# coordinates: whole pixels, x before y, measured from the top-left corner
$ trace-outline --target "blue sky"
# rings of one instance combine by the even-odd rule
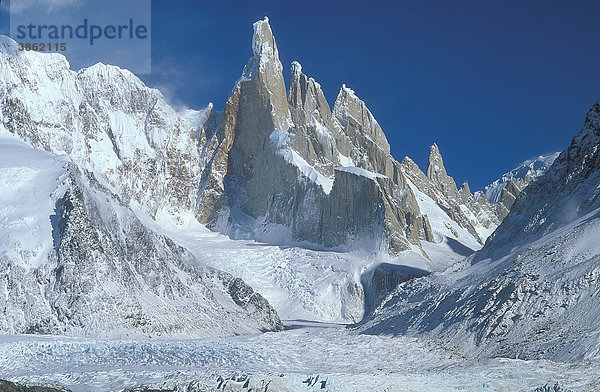
[[[564,149],[581,127],[587,110],[600,96],[600,2],[596,1],[399,1],[300,1],[229,1],[213,2],[182,0],[169,2],[152,1],[152,75],[139,75],[149,85],[160,88],[175,106],[201,108],[211,101],[220,110],[251,53],[252,22],[268,15],[274,31],[287,81],[290,61],[299,60],[306,74],[319,81],[331,106],[342,83],[346,83],[364,100],[383,128],[391,144],[393,155],[400,160],[407,154],[425,170],[429,144],[438,143],[448,171],[458,183],[468,179],[472,190],[480,189],[523,160],[541,154]],[[76,4],[78,0],[45,0],[55,3]],[[0,26],[7,26],[5,13],[0,18]]]

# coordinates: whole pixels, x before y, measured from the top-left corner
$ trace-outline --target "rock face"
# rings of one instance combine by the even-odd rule
[[[493,208],[480,192],[472,194],[466,181],[458,190],[453,178],[447,175],[441,154],[437,145],[431,145],[427,173],[423,173],[411,159],[407,157],[402,163],[403,172],[415,189],[424,194],[434,202],[450,220],[457,223],[459,227],[467,231],[469,236],[473,239],[470,243],[483,245],[488,236],[493,232],[500,222]],[[460,241],[462,236],[456,232],[452,237]],[[463,237],[462,242],[466,241]]]
[[[498,217],[502,220],[507,216],[510,210],[516,199],[523,189],[533,180],[533,176],[526,176],[525,179],[508,180],[501,192],[500,198],[496,206],[496,210]]]
[[[400,191],[406,188],[402,181],[388,181],[377,175],[380,170],[393,175],[394,162],[389,153],[389,146],[381,129],[369,111],[351,90],[343,86],[332,114],[318,83],[304,75],[299,63],[293,62],[289,90],[286,94],[277,46],[267,19],[254,23],[253,56],[245,67],[241,79],[237,82],[227,103],[215,137],[211,167],[205,167],[206,189],[201,186],[198,213],[200,221],[236,237],[251,237],[271,241],[292,240],[326,245],[352,247],[365,233],[369,239],[362,241],[372,247],[398,251],[410,248],[410,243],[419,245],[419,234],[424,233],[422,216],[414,199]],[[347,171],[336,169],[354,165],[351,156],[363,164],[364,170]],[[363,198],[348,199],[350,190],[361,190]]]
[[[236,237],[258,238],[270,242],[286,241],[307,242],[348,249],[358,246],[397,252],[421,245],[421,241],[435,241],[432,226],[422,211],[406,176],[412,176],[415,184],[429,190],[435,201],[448,204],[443,207],[449,217],[470,232],[476,243],[482,243],[499,222],[484,199],[467,191],[459,194],[453,181],[445,172],[439,151],[431,156],[440,172],[435,171],[432,160],[430,178],[416,180],[420,171],[416,166],[408,168],[393,159],[385,134],[367,107],[350,88],[343,85],[331,111],[318,82],[304,74],[298,62],[292,62],[289,88],[286,94],[277,46],[267,19],[254,23],[253,54],[231,94],[208,149],[209,165],[205,166],[198,204],[198,219],[210,227]]]
[[[443,275],[434,275],[402,284],[375,313],[374,318],[363,327],[363,332],[425,335],[437,338],[449,346],[457,347],[471,354],[514,357],[523,359],[544,358],[561,361],[583,360],[596,357],[600,351],[597,335],[600,320],[596,300],[599,293],[600,245],[600,202],[598,187],[600,180],[600,106],[597,102],[588,113],[582,130],[545,173],[521,192],[507,217],[491,236],[482,250],[476,253],[461,266]]]

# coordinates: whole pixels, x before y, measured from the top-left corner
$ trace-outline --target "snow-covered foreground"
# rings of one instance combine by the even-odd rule
[[[268,391],[295,391],[320,390],[325,380],[325,391],[530,391],[538,387],[555,382],[574,391],[595,390],[600,383],[600,361],[575,364],[559,364],[547,361],[495,360],[474,361],[435,347],[432,342],[408,338],[359,335],[341,325],[289,321],[287,331],[223,339],[187,339],[183,340],[157,339],[143,341],[78,339],[52,336],[1,336],[0,341],[0,376],[12,381],[59,384],[75,391],[116,391],[142,385],[162,387],[193,385],[202,390],[219,390],[225,383],[234,390],[246,390],[253,387]]]

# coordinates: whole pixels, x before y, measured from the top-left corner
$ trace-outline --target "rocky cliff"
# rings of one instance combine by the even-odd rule
[[[499,222],[492,207],[480,194],[472,195],[469,190],[462,189],[460,195],[452,178],[447,175],[437,146],[433,146],[427,177],[413,164],[402,165],[391,156],[389,144],[382,129],[370,111],[353,90],[343,84],[331,111],[318,82],[304,74],[300,63],[293,61],[287,93],[283,79],[283,68],[279,60],[277,46],[267,18],[254,24],[253,54],[232,92],[210,141],[208,165],[204,166],[203,180],[197,205],[199,220],[208,226],[236,237],[249,237],[274,242],[306,242],[347,249],[360,246],[397,253],[415,246],[420,249],[421,241],[435,241],[434,228],[422,210],[410,184],[422,191],[440,205],[448,219],[468,231],[468,241],[481,245]]]

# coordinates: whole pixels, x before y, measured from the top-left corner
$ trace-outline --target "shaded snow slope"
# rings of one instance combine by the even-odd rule
[[[544,175],[534,182],[520,194],[508,216],[490,238],[483,249],[462,263],[444,272],[401,285],[376,311],[376,316],[361,328],[366,333],[404,334],[435,337],[452,347],[456,347],[468,353],[524,358],[545,358],[568,361],[585,360],[600,357],[600,313],[596,301],[600,293],[600,201],[598,197],[600,178],[600,106],[597,102],[589,111],[583,128],[567,149],[563,151]]]
[[[328,322],[353,323],[361,320],[366,310],[365,298],[371,295],[365,279],[370,280],[374,269],[383,264],[395,266],[399,269],[408,267],[426,271],[441,271],[472,252],[466,247],[443,241],[438,244],[428,244],[426,249],[429,259],[425,258],[417,247],[396,257],[392,257],[384,253],[342,252],[320,249],[309,249],[293,246],[274,246],[250,240],[233,240],[221,234],[210,231],[190,217],[180,226],[171,225],[167,220],[162,220],[160,214],[156,223],[146,217],[145,223],[171,238],[178,244],[190,250],[202,263],[243,278],[250,286],[260,288],[261,293],[273,305],[283,319],[304,319]]]
[[[2,234],[0,238],[0,259],[9,259],[17,266],[26,270],[37,268],[44,264],[59,239],[53,231],[52,222],[55,218],[55,201],[66,189],[64,182],[67,176],[66,168],[68,163],[68,157],[34,150],[18,139],[0,135],[0,229]]]

